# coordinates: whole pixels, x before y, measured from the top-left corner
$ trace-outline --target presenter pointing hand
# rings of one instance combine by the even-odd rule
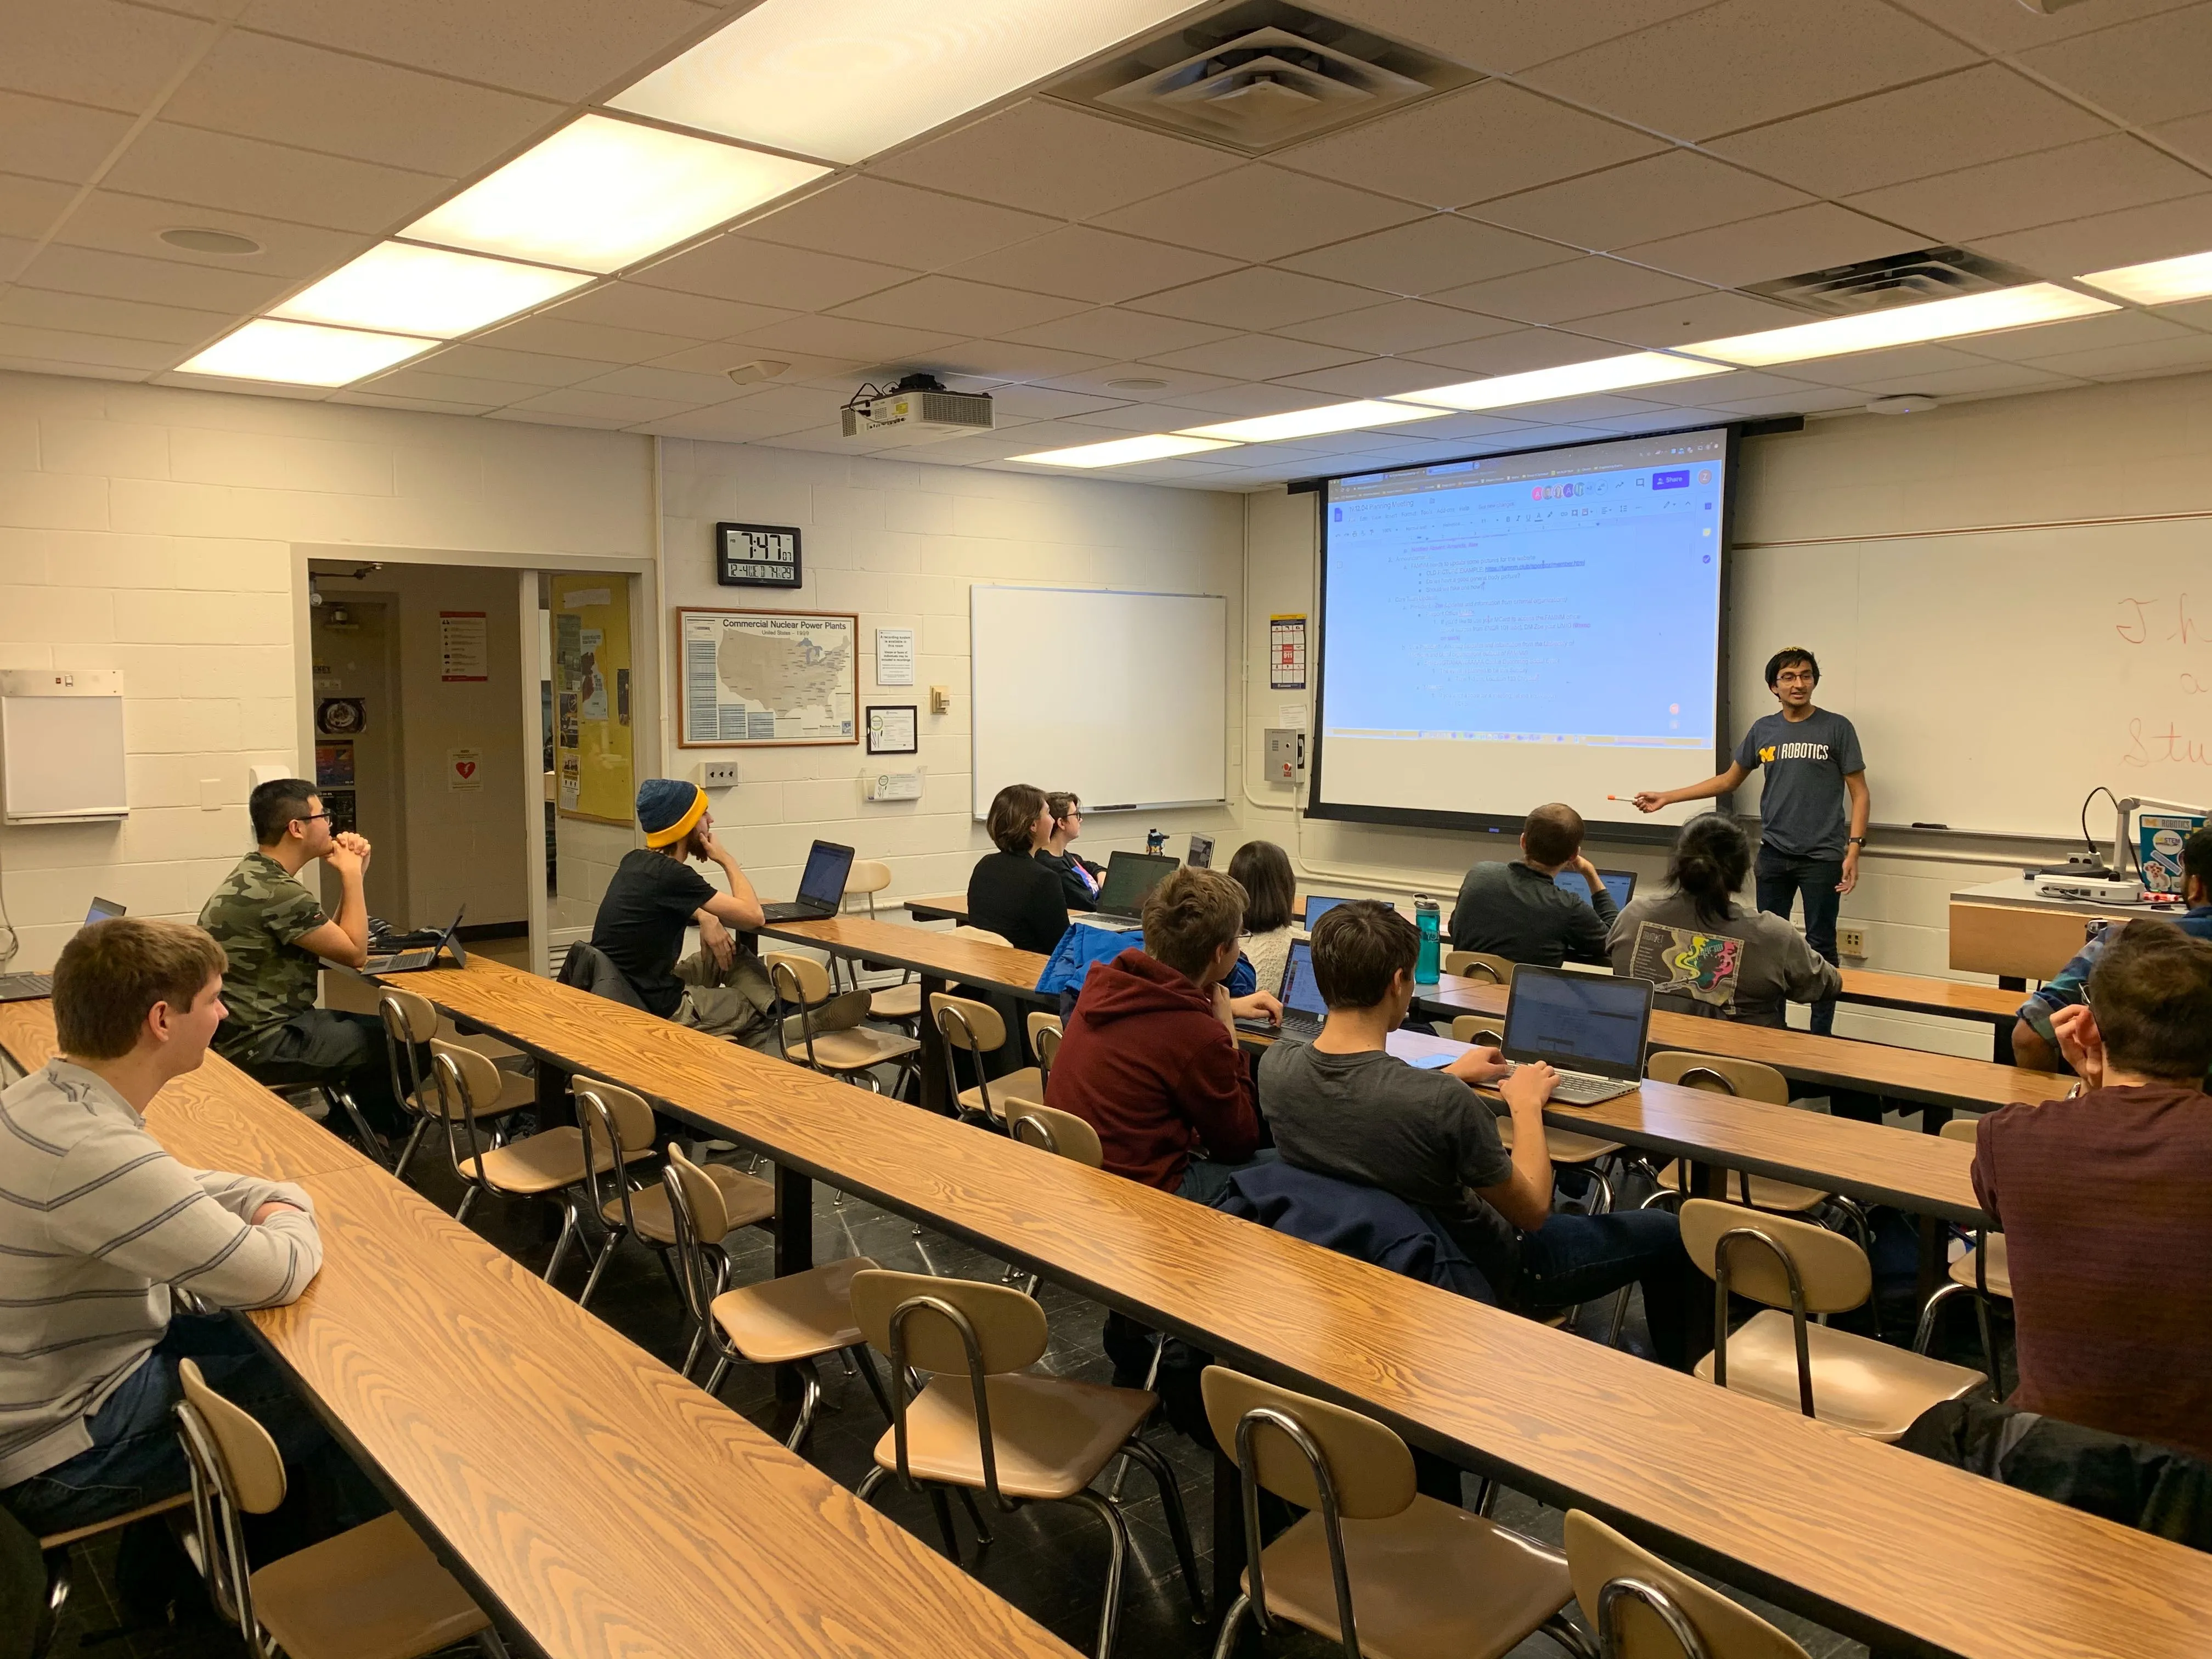
[[[1767,769],[1760,804],[1761,842],[1756,868],[1758,908],[1787,919],[1800,892],[1803,895],[1808,945],[1829,963],[1837,963],[1836,930],[1840,896],[1854,890],[1870,813],[1870,798],[1856,733],[1848,719],[1814,705],[1820,670],[1811,651],[1791,647],[1776,654],[1766,666],[1766,681],[1780,705],[1778,712],[1760,717],[1747,732],[1729,769],[1707,781],[1675,790],[1639,792],[1633,799],[1636,808],[1647,814],[1683,801],[1718,797],[1740,787],[1757,768]],[[1812,1005],[1811,1026],[1816,1033],[1832,1030],[1835,1004],[1831,1000]]]

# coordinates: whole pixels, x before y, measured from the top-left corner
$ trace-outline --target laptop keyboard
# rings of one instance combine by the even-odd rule
[[[52,993],[52,980],[50,975],[34,973],[0,975],[0,1000],[20,1000],[47,996]]]
[[[1612,1098],[1632,1091],[1636,1085],[1632,1083],[1589,1073],[1561,1072],[1551,1096],[1553,1100],[1578,1104],[1591,1104]]]

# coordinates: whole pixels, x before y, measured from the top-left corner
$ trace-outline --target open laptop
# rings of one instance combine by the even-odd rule
[[[1310,933],[1320,919],[1329,909],[1340,904],[1348,902],[1346,898],[1309,895],[1304,902],[1303,927]]]
[[[823,919],[836,915],[840,909],[855,852],[853,848],[817,840],[812,843],[794,901],[764,905],[763,918],[770,922]]]
[[[381,975],[422,970],[434,967],[441,952],[450,951],[456,968],[466,968],[465,951],[458,937],[458,929],[465,909],[464,904],[440,938],[431,945],[371,956],[360,969],[363,974]]]
[[[1503,1057],[1512,1062],[1549,1061],[1560,1073],[1552,1098],[1569,1104],[1592,1104],[1633,1091],[1640,1081],[1652,1003],[1652,987],[1645,981],[1579,975],[1523,964],[1515,969],[1503,1037]]]
[[[1600,869],[1597,873],[1618,909],[1626,908],[1632,896],[1638,878],[1637,872]],[[1554,878],[1555,885],[1588,903],[1590,896],[1587,884],[1578,871],[1571,867],[1559,871]]]
[[[1178,867],[1178,860],[1169,856],[1116,850],[1110,854],[1106,875],[1101,885],[1096,911],[1083,917],[1084,923],[1125,929],[1140,926],[1144,903],[1152,889]]]
[[[1240,1030],[1295,1042],[1310,1042],[1319,1036],[1327,1016],[1327,1007],[1319,993],[1311,963],[1311,947],[1308,941],[1294,939],[1286,957],[1282,981],[1277,994],[1285,1012],[1279,1027],[1262,1018],[1239,1018],[1236,1022]]]
[[[0,975],[0,1003],[42,998],[52,994],[53,979],[50,974],[26,973]],[[88,927],[97,922],[125,915],[126,908],[123,904],[94,896],[82,926]]]

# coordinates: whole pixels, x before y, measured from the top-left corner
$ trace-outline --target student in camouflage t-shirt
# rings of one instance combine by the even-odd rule
[[[228,1014],[217,1031],[215,1049],[258,1080],[272,1085],[332,1083],[344,1087],[371,1126],[387,1136],[405,1128],[405,1117],[393,1094],[381,1024],[374,1016],[315,1007],[319,971],[324,961],[358,968],[368,960],[368,921],[362,882],[371,848],[365,839],[350,832],[334,835],[315,787],[304,780],[286,778],[257,786],[248,803],[258,846],[240,861],[203,907],[199,923],[224,949],[229,963],[222,984]],[[343,895],[335,920],[298,876],[301,868],[318,859],[339,876]]]

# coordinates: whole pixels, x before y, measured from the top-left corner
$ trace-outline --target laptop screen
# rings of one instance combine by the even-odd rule
[[[1112,915],[1137,915],[1151,890],[1178,866],[1173,858],[1115,850],[1109,857],[1108,872],[1099,891],[1098,909]]]
[[[1327,910],[1348,901],[1341,897],[1333,897],[1309,895],[1304,904],[1304,927],[1310,933]]]
[[[1626,907],[1632,896],[1637,880],[1637,872],[1601,870],[1597,872],[1618,910]],[[1578,872],[1571,867],[1561,871],[1554,878],[1556,886],[1586,902],[1589,902],[1589,891],[1586,882]]]
[[[852,848],[817,841],[813,842],[798,888],[799,899],[832,907],[842,903],[854,855]]]
[[[115,902],[95,896],[92,901],[83,925],[87,927],[103,921],[124,916],[126,913],[126,907]]]
[[[1565,1068],[1631,1079],[1640,1075],[1650,1005],[1650,987],[1644,981],[1565,973],[1523,965],[1514,973],[1503,1043],[1505,1058],[1516,1060],[1547,1060]]]
[[[1313,973],[1310,943],[1304,940],[1293,940],[1288,957],[1279,998],[1286,1009],[1298,1011],[1325,1019],[1328,1012]]]

